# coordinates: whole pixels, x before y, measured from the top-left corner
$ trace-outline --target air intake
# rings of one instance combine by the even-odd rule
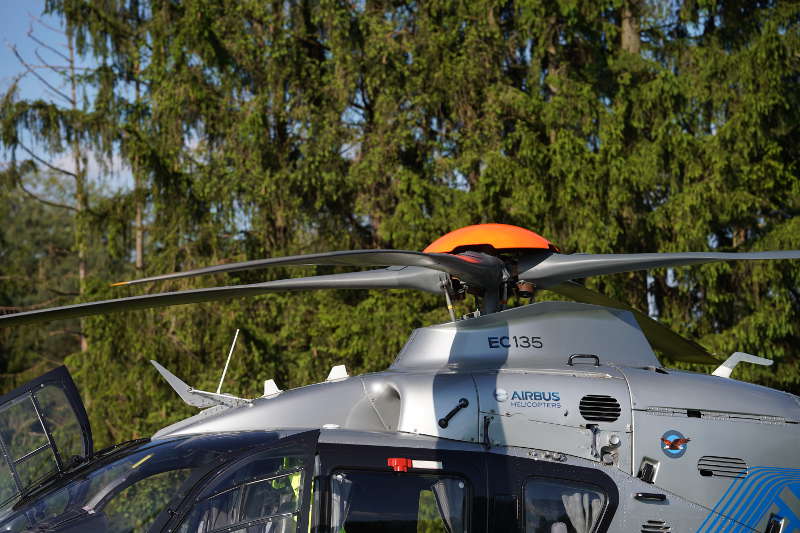
[[[666,522],[659,520],[649,520],[641,526],[641,533],[671,533],[671,528]]]
[[[699,459],[697,466],[700,476],[710,477],[745,478],[748,473],[748,465],[742,459],[726,457],[710,456],[704,456]]]
[[[580,399],[579,409],[582,416],[585,420],[595,422],[611,422],[615,421],[619,418],[621,411],[619,403],[613,397],[602,395],[587,395]]]

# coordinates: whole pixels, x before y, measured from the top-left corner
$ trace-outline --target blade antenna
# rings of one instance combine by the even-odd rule
[[[221,395],[221,389],[223,381],[227,372],[228,368],[237,340],[240,329],[237,328],[225,365],[219,383],[216,393]]]

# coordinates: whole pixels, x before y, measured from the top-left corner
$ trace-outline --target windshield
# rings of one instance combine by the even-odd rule
[[[223,452],[210,446],[194,443],[192,437],[177,440],[149,442],[137,445],[110,456],[87,471],[83,471],[59,488],[52,490],[44,496],[3,509],[0,513],[0,531],[23,531],[36,524],[40,529],[71,521],[91,520],[91,524],[87,523],[85,529],[114,532],[146,531],[174,496],[183,492],[181,488],[194,472],[210,467]]]

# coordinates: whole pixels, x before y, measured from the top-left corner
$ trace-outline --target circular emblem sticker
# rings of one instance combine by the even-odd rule
[[[676,430],[670,430],[665,432],[661,438],[661,446],[662,450],[667,457],[674,458],[679,458],[683,456],[691,439],[685,437],[683,434]]]
[[[508,395],[507,391],[501,388],[499,388],[495,390],[494,394],[496,401],[500,402],[504,402],[508,399]]]

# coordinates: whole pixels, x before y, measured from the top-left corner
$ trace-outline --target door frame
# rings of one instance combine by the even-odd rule
[[[318,475],[314,478],[317,496],[314,503],[316,510],[312,533],[337,533],[330,531],[330,477],[334,471],[344,470],[392,473],[392,468],[388,466],[387,460],[391,458],[407,458],[415,460],[441,462],[442,469],[410,468],[408,474],[426,474],[464,478],[468,483],[468,513],[467,530],[471,533],[486,533],[487,519],[486,507],[487,499],[486,488],[485,453],[477,451],[452,450],[441,448],[413,448],[351,444],[327,443],[320,443],[318,447],[319,458]]]
[[[572,481],[577,483],[594,485],[603,490],[608,500],[595,533],[601,533],[607,531],[619,506],[619,490],[614,480],[599,469],[566,464],[549,459],[532,459],[490,451],[486,456],[488,491],[491,496],[489,503],[489,518],[490,530],[525,532],[525,521],[524,488],[526,480],[533,478],[556,481]]]

